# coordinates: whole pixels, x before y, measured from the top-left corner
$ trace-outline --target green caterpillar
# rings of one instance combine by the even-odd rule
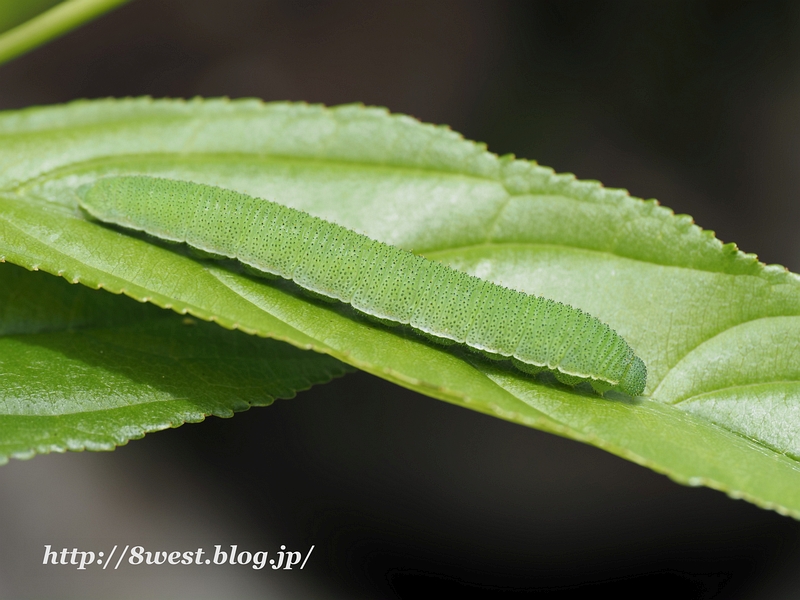
[[[580,310],[554,301],[518,292],[469,275],[292,208],[225,189],[182,181],[135,176],[105,178],[79,189],[80,206],[98,220],[141,231],[162,239],[184,243],[203,252],[236,259],[262,273],[288,279],[311,293],[350,304],[355,309],[381,321],[409,326],[415,331],[442,343],[459,343],[495,358],[510,359],[516,367],[530,375],[550,370],[560,382],[570,385],[588,381],[599,394],[612,389],[633,396],[642,394],[646,383],[646,368],[622,337],[602,322]]]

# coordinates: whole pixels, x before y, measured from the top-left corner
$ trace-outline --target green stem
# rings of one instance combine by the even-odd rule
[[[66,0],[61,3],[24,23],[0,35],[0,65],[66,33],[72,29],[130,0]]]

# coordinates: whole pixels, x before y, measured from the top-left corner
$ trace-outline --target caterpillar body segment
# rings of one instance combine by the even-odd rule
[[[635,397],[645,391],[646,367],[622,337],[607,325],[580,310],[555,301],[502,287],[292,208],[222,188],[188,182],[139,176],[103,178],[78,190],[80,206],[94,218],[174,242],[182,242],[204,253],[235,259],[259,273],[285,278],[315,295],[349,304],[355,309],[381,322],[405,325],[435,341],[460,344],[495,358],[509,359],[520,370],[531,375],[550,370],[560,382],[571,386],[587,381],[599,394],[612,389]]]

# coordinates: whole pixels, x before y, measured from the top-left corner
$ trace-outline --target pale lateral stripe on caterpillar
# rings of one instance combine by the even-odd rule
[[[204,252],[236,259],[263,273],[280,276],[313,293],[347,303],[359,311],[385,321],[407,325],[418,332],[438,340],[459,343],[498,358],[509,358],[521,371],[534,374],[544,370],[552,371],[558,380],[571,386],[587,380],[599,394],[611,389],[635,396],[644,392],[647,369],[621,336],[596,318],[567,305],[502,287],[373,239],[298,210],[233,191],[195,183],[139,176],[103,178],[78,190],[81,207],[98,220],[141,231],[166,240],[185,243]]]

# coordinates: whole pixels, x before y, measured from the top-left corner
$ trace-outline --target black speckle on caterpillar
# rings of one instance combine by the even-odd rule
[[[492,358],[510,359],[519,370],[532,375],[550,370],[559,382],[573,386],[586,381],[600,394],[613,389],[635,397],[645,391],[646,367],[622,338],[606,324],[580,310],[555,301],[512,290],[453,269],[292,208],[225,189],[183,181],[134,176],[104,178],[79,189],[80,205],[94,219],[143,232],[164,240],[182,243],[210,255],[235,259],[262,274],[286,278],[316,296],[340,301],[379,321],[405,325],[435,341],[464,345]]]

